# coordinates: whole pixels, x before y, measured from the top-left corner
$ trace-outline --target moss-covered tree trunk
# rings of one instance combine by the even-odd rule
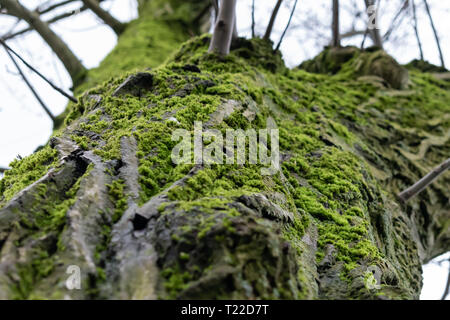
[[[98,68],[89,71],[86,82],[77,89],[80,102],[69,106],[65,123],[41,150],[22,160],[13,162],[0,183],[0,299],[61,298],[81,299],[234,298],[327,299],[418,298],[421,288],[421,264],[449,249],[449,174],[445,175],[407,205],[400,203],[394,195],[418,179],[448,156],[450,151],[448,105],[450,84],[427,73],[411,70],[407,84],[407,73],[382,51],[337,54],[326,52],[309,65],[335,74],[314,74],[297,68],[290,70],[285,67],[278,53],[273,53],[270,44],[260,39],[236,41],[226,59],[207,53],[210,36],[200,36],[184,42],[202,31],[198,26],[208,19],[209,1],[141,1],[139,19],[130,23],[120,37],[118,45]],[[264,129],[270,116],[279,130],[281,170],[273,175],[261,175],[261,165],[174,164],[171,159],[172,148],[179,142],[171,140],[175,129],[193,130],[195,121],[202,121],[204,129]],[[81,272],[81,289],[67,290],[68,266],[78,266]]]

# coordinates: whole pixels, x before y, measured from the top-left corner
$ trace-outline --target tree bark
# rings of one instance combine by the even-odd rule
[[[115,18],[108,12],[101,8],[98,1],[96,0],[82,0],[85,6],[89,8],[92,11],[107,25],[112,28],[117,35],[120,35],[125,29],[125,25]]]
[[[339,19],[339,1],[337,0],[333,0],[332,15],[332,46],[335,47],[340,47],[340,40]]]
[[[224,56],[229,54],[231,42],[236,25],[236,16],[235,14],[236,0],[223,0],[220,5],[218,18],[215,25],[213,34],[211,42],[209,49],[210,52],[216,52],[219,54]]]
[[[271,35],[275,20],[282,2],[282,0],[277,0],[277,2],[273,10],[268,24],[264,35],[262,39],[269,40]]]
[[[128,50],[128,31],[119,38],[117,46],[95,71],[109,79],[111,69],[126,68],[120,64],[124,56],[137,55],[139,59],[112,80],[94,83],[69,110],[65,125],[44,148],[29,157],[13,162],[0,181],[0,299],[169,299],[418,299],[421,288],[421,264],[448,250],[450,241],[448,222],[449,177],[444,175],[407,204],[398,201],[394,195],[421,177],[448,154],[448,136],[442,136],[447,108],[448,92],[426,76],[413,81],[411,92],[389,90],[378,85],[369,92],[359,82],[372,80],[354,78],[348,71],[338,77],[310,76],[296,68],[287,72],[280,58],[266,42],[259,39],[245,41],[224,60],[208,53],[209,36],[200,36],[185,42],[184,34],[174,52],[167,54],[167,29],[177,33],[184,28],[191,28],[187,19],[178,25],[173,21],[186,17],[186,8],[198,13],[198,0],[171,2],[172,7],[154,15],[161,4],[154,0],[139,4],[140,16],[130,37],[140,33],[156,40],[152,49],[163,56],[141,66],[141,49],[148,54],[148,41],[137,42],[133,50]],[[242,165],[174,164],[170,155],[178,142],[171,139],[176,128],[194,132],[195,121],[204,121],[202,129],[221,129],[278,128],[281,170],[273,175],[263,175],[260,169],[265,166],[246,163]],[[79,266],[82,275],[81,290],[67,290],[68,266]],[[357,57],[361,65],[378,57],[378,51]],[[168,59],[168,63],[152,70],[146,69]],[[429,139],[417,141],[419,136],[410,132],[421,132]],[[390,103],[386,94],[403,97]],[[267,139],[262,139],[261,150],[268,147]],[[160,27],[147,23],[151,17]],[[434,102],[412,104],[410,100]]]
[[[368,11],[368,16],[370,20],[372,17],[372,21],[368,21],[373,23],[374,27],[369,26],[369,33],[371,34],[371,38],[373,41],[375,46],[381,48],[383,48],[383,44],[379,29],[376,27],[377,23],[377,13],[376,11],[371,14]],[[375,6],[375,0],[365,0],[366,8],[368,9]],[[373,15],[374,15],[376,16],[372,16]]]
[[[84,76],[86,70],[78,58],[74,54],[63,40],[51,30],[47,24],[41,20],[38,13],[30,11],[21,5],[18,1],[10,0],[1,0],[0,2],[8,11],[8,12],[25,21],[34,29],[35,29],[56,54],[63,64],[71,77],[74,84],[75,85],[80,82]]]

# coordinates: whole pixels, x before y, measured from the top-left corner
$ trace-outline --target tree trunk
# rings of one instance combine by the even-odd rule
[[[332,43],[333,47],[340,47],[340,40],[339,21],[339,1],[337,0],[333,0],[332,15]]]
[[[236,4],[236,0],[222,0],[220,4],[218,17],[215,25],[213,35],[209,49],[210,52],[216,52],[219,54],[224,56],[229,54],[231,42],[233,35],[237,39],[236,18],[235,10]]]
[[[374,12],[368,12],[369,18],[369,23],[373,24],[373,27],[369,26],[369,32],[374,43],[374,46],[381,48],[383,48],[383,44],[379,29],[375,26],[377,26],[377,22],[378,16],[377,18],[377,13],[376,11]],[[375,1],[373,0],[365,0],[366,8],[368,9],[375,6]]]
[[[287,70],[269,43],[260,39],[242,40],[226,60],[207,54],[210,36],[199,36],[181,45],[187,37],[182,31],[199,25],[187,19],[186,10],[194,12],[211,1],[174,1],[166,9],[155,1],[140,2],[140,19],[127,26],[116,47],[97,69],[89,71],[88,88],[103,82],[82,96],[78,104],[71,106],[64,127],[44,148],[30,156],[13,162],[0,181],[0,298],[109,299],[225,298],[304,299],[405,299],[418,298],[421,288],[421,264],[449,249],[449,175],[445,174],[406,205],[394,197],[444,159],[450,149],[449,136],[443,135],[450,90],[414,70],[411,92],[391,90],[370,79],[355,79],[347,69],[340,77],[319,76],[297,69]],[[203,121],[202,129],[255,129],[260,137],[261,151],[268,147],[264,129],[278,127],[281,170],[265,175],[262,164],[173,164],[171,154],[180,141],[172,138],[177,129],[187,129],[190,134],[198,124],[193,121]],[[167,44],[174,44],[178,44],[167,63],[156,69],[148,70],[167,58]],[[361,59],[372,61],[377,52],[361,53]],[[68,290],[76,284],[77,269],[81,278],[80,289]],[[113,68],[121,72],[108,81]],[[277,140],[270,138],[270,147],[274,148]],[[135,39],[133,51],[126,47]],[[135,37],[144,33],[146,42]],[[179,34],[168,37],[168,29]],[[120,69],[134,72],[129,77]]]

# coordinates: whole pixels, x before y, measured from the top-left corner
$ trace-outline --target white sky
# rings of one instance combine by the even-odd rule
[[[46,143],[52,132],[52,123],[37,102],[19,76],[2,48],[0,48],[0,167],[5,167],[18,155],[25,156],[31,154],[38,146]],[[287,65],[293,67],[314,56],[330,41],[330,0],[298,0],[295,17],[281,47]],[[96,67],[115,45],[117,36],[108,28],[102,24],[89,10],[68,19],[52,24],[52,29],[64,39],[87,68]],[[7,42],[9,45],[56,84],[68,91],[71,84],[70,78],[61,63],[36,33],[32,32]],[[419,57],[411,23],[405,18],[400,32],[394,34],[395,41],[386,44],[385,49],[401,63],[405,63]],[[448,33],[450,29],[450,1],[428,0],[441,39],[446,65],[450,67],[450,37]],[[444,289],[449,264],[431,264],[424,267],[424,286],[421,299],[439,299]],[[25,66],[21,65],[27,76],[53,114],[57,115],[64,110],[67,100],[30,72]],[[425,54],[425,59],[435,64],[439,64],[439,58],[431,28],[420,1],[416,1],[418,8],[420,34]],[[109,10],[113,16],[122,21],[129,21],[137,16],[136,0],[107,0],[101,6]],[[251,17],[250,12],[251,0],[239,0],[237,11],[237,23],[240,36],[250,36]],[[262,35],[276,0],[258,0],[256,10],[257,34]],[[389,28],[390,22],[398,9],[398,1],[381,0],[382,8],[379,13],[379,24],[382,35]],[[275,24],[272,40],[276,43],[287,22],[293,0],[288,0],[281,8]],[[352,28],[352,21],[348,12],[354,9],[354,0],[341,0],[341,33],[348,31]],[[16,20],[0,14],[0,36],[8,32]],[[34,8],[46,0],[21,0],[27,7]],[[356,37],[350,40],[344,40],[343,45],[351,44],[360,46],[362,37]],[[81,7],[78,1],[54,13],[54,14]],[[353,25],[359,30],[364,29],[366,23],[361,19]],[[21,22],[16,25],[14,30],[21,30],[26,24]],[[363,8],[363,0],[357,0],[359,7]],[[47,19],[52,16],[43,16]]]

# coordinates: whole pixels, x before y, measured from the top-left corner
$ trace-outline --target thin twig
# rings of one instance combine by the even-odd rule
[[[63,91],[63,90],[59,88],[44,76],[37,70],[28,63],[18,54],[6,44],[6,42],[1,39],[0,40],[0,44],[2,44],[7,50],[8,51],[12,53],[22,61],[28,68],[34,72],[54,89],[66,97],[70,100],[76,103],[78,102],[77,99]]]
[[[436,29],[434,23],[430,10],[427,0],[423,0],[427,13],[429,17],[430,22],[435,38],[439,53],[442,67],[445,68],[445,64],[443,54],[441,48],[439,37]]]
[[[48,23],[46,24],[51,24],[58,21],[77,14],[87,10],[87,6],[83,6],[78,9],[58,15],[44,22]],[[21,35],[27,32],[33,31],[34,29],[30,27],[28,27],[13,33],[2,36],[0,38],[4,40],[8,40],[20,35]]]
[[[424,55],[421,42],[419,35],[418,28],[418,23],[416,13],[416,8],[414,0],[412,0],[412,6],[414,25],[415,34],[418,44],[418,45],[420,52],[420,57],[423,62],[424,59]]]
[[[409,0],[404,0],[404,2],[393,19],[388,30],[387,31],[384,35],[383,37],[383,41],[387,41],[397,25],[398,28],[398,25],[395,24],[397,20],[400,16],[405,10],[408,6]]]
[[[49,12],[59,7],[64,6],[75,1],[76,0],[66,0],[49,6],[42,9],[39,7],[43,7],[43,5],[39,6],[34,10],[41,15]]]
[[[282,2],[282,0],[278,0],[273,10],[265,33],[263,39],[268,40],[270,39],[270,37],[274,24],[275,20]]]
[[[48,108],[39,96],[33,87],[24,74],[14,58],[11,54],[9,50],[4,46],[4,48],[9,57],[12,61],[23,80],[26,84],[30,90],[49,117],[51,118],[53,122],[55,122],[55,118]]]
[[[365,43],[367,36],[369,32],[369,29],[367,28],[364,33],[363,39],[361,44],[360,49],[363,50],[364,48]]]
[[[295,0],[294,5],[290,14],[290,16],[287,24],[284,30],[276,47],[274,51],[277,51],[279,48],[286,33],[288,29],[292,19],[297,4],[297,0]]]
[[[450,166],[450,158],[449,158],[435,168],[429,173],[413,185],[400,193],[398,196],[402,201],[406,202],[413,197],[422,191],[438,177],[447,170]]]

